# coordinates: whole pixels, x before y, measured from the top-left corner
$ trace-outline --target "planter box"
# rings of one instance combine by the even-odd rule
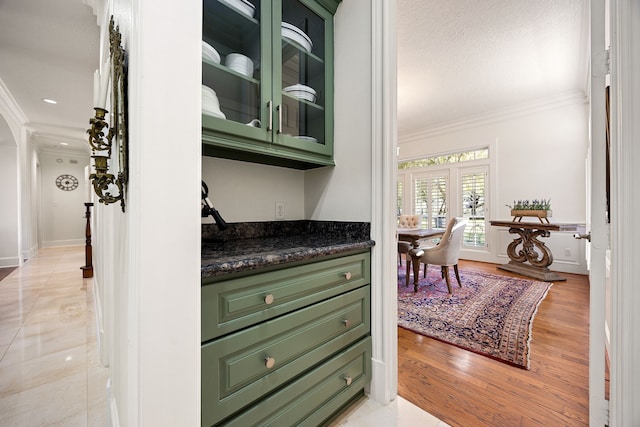
[[[511,214],[514,218],[513,219],[514,222],[520,222],[523,217],[534,217],[538,218],[542,223],[544,219],[548,224],[549,222],[548,217],[552,216],[552,210],[521,210],[511,209]]]

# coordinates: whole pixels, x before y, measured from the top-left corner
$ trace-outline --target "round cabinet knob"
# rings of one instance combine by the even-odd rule
[[[348,328],[351,324],[350,320],[346,319],[341,322],[345,325],[344,326]]]
[[[275,364],[275,359],[272,357],[266,357],[265,360],[265,364],[266,368],[271,369]]]
[[[352,383],[352,377],[348,376],[344,376],[343,379],[344,379],[347,386],[351,385]]]
[[[350,280],[352,276],[351,272],[347,272],[343,274],[345,275],[344,276],[346,280]]]
[[[264,298],[264,302],[268,305],[272,304],[274,301],[274,296],[271,294],[267,294]]]

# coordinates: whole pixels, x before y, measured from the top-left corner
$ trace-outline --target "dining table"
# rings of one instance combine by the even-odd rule
[[[397,230],[398,240],[408,242],[412,244],[413,248],[418,248],[420,244],[419,241],[425,239],[440,237],[444,235],[445,229],[441,228],[398,228]]]
[[[403,241],[411,243],[413,249],[412,249],[407,253],[407,257],[411,259],[412,266],[411,270],[415,272],[419,271],[420,257],[422,255],[422,251],[420,248],[420,240],[442,237],[446,230],[442,228],[397,228],[397,237],[399,241]],[[410,271],[407,267],[406,278],[408,284],[408,282]],[[417,277],[414,277],[414,282],[417,282]]]

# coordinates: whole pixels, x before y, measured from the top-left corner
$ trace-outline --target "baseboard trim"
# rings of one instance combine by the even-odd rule
[[[39,248],[37,244],[30,248],[22,251],[22,259],[24,260],[28,260],[36,256],[38,252]]]
[[[368,397],[379,403],[386,405],[397,397],[397,388],[387,384],[385,380],[386,376],[386,365],[384,362],[372,358],[372,380],[369,385],[365,390],[368,395]]]
[[[96,326],[96,333],[98,352],[100,364],[105,367],[109,366],[110,362],[109,357],[109,348],[105,338],[104,321],[101,296],[100,290],[101,288],[96,276],[93,279],[94,293],[93,291],[94,299],[94,307]]]
[[[43,247],[54,247],[75,246],[84,245],[85,243],[85,239],[71,239],[67,240],[63,240],[45,241],[42,242]]]
[[[20,265],[20,261],[19,257],[3,257],[5,258],[0,258],[0,268],[7,267],[17,267]]]
[[[120,427],[117,405],[115,398],[113,396],[111,384],[111,378],[109,378],[107,382],[107,427]]]

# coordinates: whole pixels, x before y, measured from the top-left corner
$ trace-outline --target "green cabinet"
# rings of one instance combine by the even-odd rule
[[[366,252],[334,259],[321,260],[304,265],[218,282],[203,282],[202,289],[202,425],[317,425],[333,415],[354,397],[362,394],[366,383],[370,380],[371,363],[370,310],[370,253]]]
[[[333,16],[338,0],[203,0],[203,49],[202,72],[203,95],[202,138],[204,155],[305,169],[333,164]]]

